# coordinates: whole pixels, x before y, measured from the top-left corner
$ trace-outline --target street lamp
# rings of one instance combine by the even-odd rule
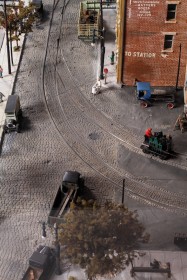
[[[104,26],[102,30],[99,30],[93,29],[93,36],[91,45],[94,46],[95,46],[95,39],[98,38],[99,38],[101,42],[100,44],[101,48],[100,53],[100,74],[99,78],[102,79],[104,79],[103,68],[104,70],[104,66],[105,50],[105,31]],[[96,32],[101,33],[97,35],[96,36]]]
[[[54,224],[55,238],[55,248],[56,264],[56,275],[61,275],[62,273],[60,265],[60,246],[58,236],[58,228],[56,223]]]
[[[122,204],[124,204],[124,199],[125,185],[125,179],[123,179],[123,183],[122,194]]]
[[[8,30],[8,23],[7,18],[6,5],[6,1],[4,0],[4,10],[5,22],[6,38],[7,52],[8,68],[8,73],[11,74],[11,70],[10,55],[9,45]]]
[[[62,273],[61,267],[60,264],[60,245],[58,237],[58,228],[56,222],[54,225],[55,241],[55,257],[56,261],[55,272],[56,275],[61,275]],[[45,239],[47,235],[46,234],[46,224],[47,223],[39,221],[41,222],[38,222],[42,224],[42,238]]]
[[[11,59],[12,65],[14,65],[13,61],[13,57],[12,44],[12,26],[10,22],[9,26],[10,40],[10,47]]]
[[[94,46],[95,42],[95,37],[98,37],[100,40],[100,45],[101,49],[100,54],[100,74],[99,78],[102,79],[104,79],[103,68],[104,70],[104,65],[105,49],[105,30],[103,24],[103,13],[102,4],[103,4],[102,0],[100,0],[100,15],[101,19],[100,24],[101,29],[99,30],[95,30],[94,28],[93,33],[93,40],[91,45]],[[97,36],[95,33],[95,31],[98,31],[100,34],[100,36]]]

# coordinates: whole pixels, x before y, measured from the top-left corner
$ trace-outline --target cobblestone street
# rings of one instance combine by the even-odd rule
[[[42,24],[34,28],[33,32],[28,34],[14,93],[19,95],[23,112],[23,132],[19,134],[9,134],[5,136],[1,155],[0,170],[0,190],[1,194],[0,221],[1,244],[0,249],[0,280],[17,280],[21,278],[28,265],[28,259],[37,246],[43,242],[41,237],[42,231],[40,221],[46,221],[55,194],[66,170],[78,170],[85,178],[86,186],[92,190],[95,197],[102,203],[108,198],[121,203],[122,185],[123,179],[126,179],[126,194],[125,201],[130,208],[140,208],[140,217],[147,225],[155,214],[156,222],[162,210],[164,213],[160,219],[163,225],[168,218],[167,236],[163,240],[164,244],[171,241],[174,233],[169,231],[173,226],[173,220],[177,219],[176,227],[184,227],[184,217],[187,213],[187,197],[185,187],[187,163],[183,156],[167,162],[162,162],[159,158],[152,159],[147,154],[143,156],[140,147],[144,130],[147,126],[151,126],[155,129],[172,130],[172,125],[178,113],[178,107],[174,113],[170,111],[166,114],[166,108],[161,107],[159,114],[156,107],[143,112],[130,89],[121,89],[108,79],[112,86],[104,89],[98,97],[91,94],[91,89],[96,80],[98,74],[99,46],[93,49],[89,43],[78,40],[77,35],[78,9],[80,0],[69,0],[64,15],[61,14],[64,1],[58,1],[52,20],[53,3],[45,0],[44,5],[45,14]],[[154,232],[152,241],[155,247],[157,237],[155,229],[157,226],[153,225],[149,228]],[[49,229],[47,229],[47,238],[45,242],[51,245],[53,237]],[[174,140],[180,142],[180,134],[175,133]],[[109,58],[106,54],[106,64],[109,68]],[[164,119],[154,120],[160,114]],[[114,15],[115,11],[111,10],[110,16]],[[154,162],[154,170],[149,166]],[[182,141],[186,141],[186,134]],[[59,37],[59,46],[56,44]]]

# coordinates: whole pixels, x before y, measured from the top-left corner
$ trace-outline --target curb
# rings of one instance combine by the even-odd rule
[[[0,156],[1,154],[2,148],[5,134],[4,129],[3,129],[0,139]]]
[[[15,75],[12,86],[12,89],[10,95],[13,95],[13,91],[14,91],[17,78],[20,67],[21,62],[23,55],[23,51],[25,46],[26,40],[26,36],[24,33],[23,37],[24,36],[21,49],[19,58],[17,67]],[[2,149],[5,133],[3,127],[4,127],[4,123],[2,126],[1,124],[2,129],[2,133],[0,137],[0,154],[1,156]]]
[[[13,83],[12,88],[11,95],[13,95],[13,92],[15,88],[15,85],[17,78],[20,67],[21,62],[23,55],[23,51],[25,46],[26,40],[26,34],[24,34],[24,36],[21,49],[20,55],[17,68],[16,71],[15,77]]]

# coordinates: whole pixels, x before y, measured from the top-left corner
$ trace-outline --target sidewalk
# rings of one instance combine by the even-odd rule
[[[187,254],[184,252],[159,251],[158,251],[142,251],[146,253],[143,257],[135,259],[134,266],[143,267],[149,267],[151,262],[155,259],[163,263],[170,262],[171,272],[171,280],[183,280],[187,279],[186,274],[187,276]],[[105,278],[103,277],[97,277],[98,280],[126,280],[138,279],[151,280],[164,280],[168,279],[167,273],[146,273],[142,272],[140,273],[136,273],[133,279],[130,274],[131,266],[129,266],[122,272],[115,276]],[[68,280],[70,276],[74,276],[76,280],[87,280],[86,276],[82,270],[77,267],[73,266],[68,269],[64,271],[62,266],[63,274],[59,276],[55,275],[51,280]]]
[[[183,280],[187,278],[186,276],[187,260],[187,252],[177,252],[167,250],[169,251],[146,251],[147,255],[140,259],[136,261],[135,265],[140,266],[148,266],[150,261],[154,258],[164,262],[171,262],[171,271],[172,275],[171,279]],[[106,38],[105,45],[106,49],[105,58],[105,68],[108,68],[107,84],[105,86],[103,80],[102,83],[101,93],[105,94],[109,89],[111,92],[114,87],[120,87],[116,83],[116,76],[115,71],[116,63],[113,65],[110,64],[110,56],[112,51],[115,51],[115,15],[116,11],[114,10],[109,11],[105,10],[104,13],[104,23],[106,30]],[[12,74],[10,75],[8,74],[8,70],[6,48],[6,40],[4,40],[3,46],[0,53],[0,64],[4,70],[4,78],[0,80],[0,91],[5,95],[4,102],[0,103],[0,122],[1,124],[0,129],[1,129],[0,133],[2,133],[2,126],[4,122],[4,111],[8,95],[12,94],[12,90],[15,82],[17,67],[19,63],[21,52],[14,52],[14,60],[15,66],[12,67]],[[63,272],[62,276],[54,276],[52,280],[68,280],[68,276],[72,276],[76,277],[76,280],[87,280],[86,276],[84,275],[84,271],[80,270],[75,267],[71,267],[71,269],[67,270],[62,266]],[[137,276],[133,279],[141,279],[148,280],[152,279],[156,280],[167,279],[167,275],[162,274],[146,273],[137,273]],[[130,275],[130,267],[129,267],[117,276],[111,278],[107,278],[107,280],[111,279],[114,280],[120,280],[124,279],[128,280],[132,279]],[[19,260],[17,260],[7,269],[14,271],[14,266],[19,265]],[[120,97],[119,99],[124,106],[127,97],[123,94],[123,99]],[[19,43],[22,47],[23,37]],[[92,97],[93,99],[97,99],[99,96]],[[97,278],[101,280],[104,280],[104,278]],[[124,114],[123,112],[122,118],[124,118]],[[159,227],[157,230],[159,235]],[[13,256],[13,253],[10,254]],[[108,103],[109,105],[110,99]],[[35,230],[33,227],[33,231]],[[63,249],[62,252],[63,255]]]
[[[11,74],[8,74],[8,65],[7,54],[6,37],[4,36],[2,47],[0,51],[0,64],[3,69],[3,78],[0,79],[0,92],[2,92],[5,97],[3,97],[3,102],[0,103],[0,143],[1,143],[3,136],[3,126],[5,121],[5,117],[4,113],[8,96],[12,94],[13,86],[14,88],[14,83],[18,66],[19,65],[20,57],[22,52],[22,48],[21,47],[20,51],[16,52],[13,51],[13,61],[14,65],[12,66],[11,64]],[[23,45],[24,35],[21,35],[20,38],[19,45],[21,46]],[[12,45],[15,46],[15,42],[13,42]]]

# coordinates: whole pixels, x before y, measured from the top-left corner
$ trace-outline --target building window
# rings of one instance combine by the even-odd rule
[[[175,36],[171,35],[165,35],[164,44],[164,50],[172,50],[173,42],[173,37]]]
[[[175,21],[176,20],[176,16],[177,4],[168,4],[167,7],[167,16],[166,20],[169,21]]]

